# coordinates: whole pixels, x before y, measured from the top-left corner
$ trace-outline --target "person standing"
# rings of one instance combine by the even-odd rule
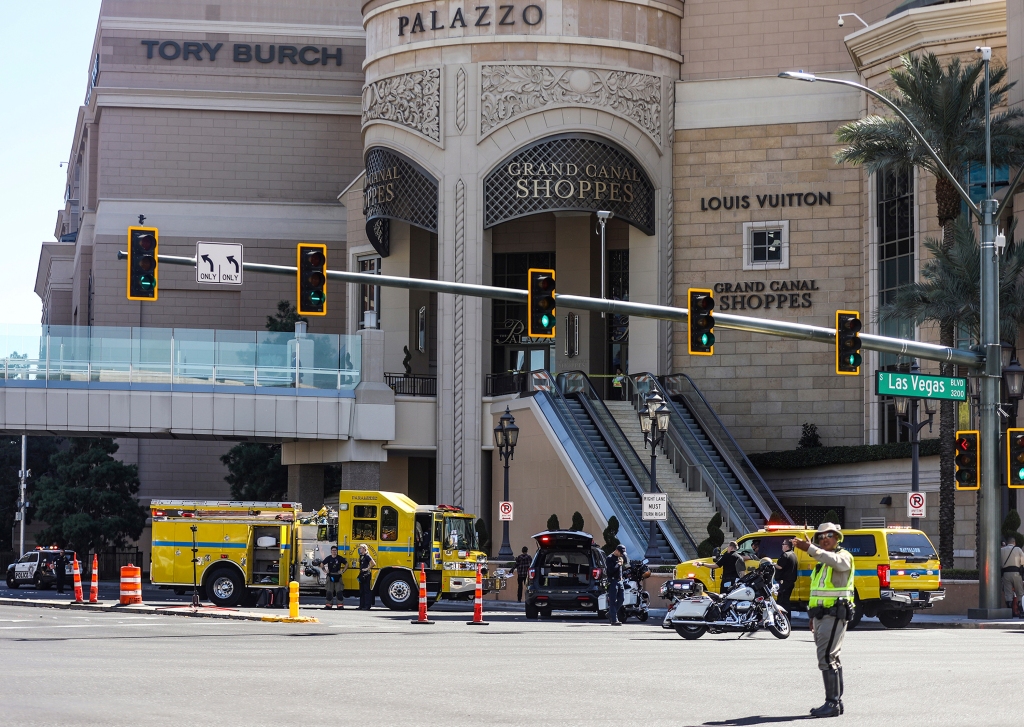
[[[808,612],[815,641],[819,669],[822,673],[826,697],[825,704],[810,711],[813,717],[834,717],[843,714],[844,708],[841,698],[844,690],[843,675],[840,655],[847,624],[853,615],[855,566],[853,556],[840,546],[843,538],[840,526],[827,522],[819,525],[812,543],[800,536],[792,542],[818,563],[812,571]]]
[[[331,546],[330,555],[321,562],[321,567],[326,575],[326,610],[332,609],[332,602],[340,609],[344,609],[344,596],[343,575],[348,566],[347,559],[338,555],[338,546]]]
[[[1021,605],[1021,598],[1024,594],[1024,553],[1017,543],[1015,536],[1011,535],[1006,538],[1006,543],[1001,549],[1001,582],[1004,600],[1012,611],[1014,617],[1023,617]]]
[[[365,544],[358,545],[359,559],[359,569],[358,580],[360,588],[360,601],[359,610],[370,610],[374,600],[371,589],[372,583],[372,571],[377,565],[369,552],[369,547]]]
[[[623,575],[623,568],[626,557],[626,551],[624,546],[620,544],[606,559],[606,572],[608,580],[607,599],[608,614],[610,625],[616,626],[621,625],[618,615],[623,603],[624,596],[622,579]]]
[[[56,556],[53,562],[56,590],[58,594],[64,594],[66,571],[69,561],[64,550],[55,545],[51,547],[58,549],[57,550]]]
[[[721,586],[720,593],[725,596],[738,579],[740,573],[745,571],[745,563],[742,557],[737,553],[738,545],[736,541],[730,541],[727,546],[726,551],[715,557],[713,563],[698,562],[697,565],[709,568],[711,571],[721,567]]]
[[[523,589],[528,579],[530,565],[532,560],[528,553],[528,548],[524,546],[521,553],[515,560],[515,568],[517,575],[517,601],[522,602]]]
[[[791,614],[792,607],[791,598],[797,576],[797,560],[791,540],[787,539],[782,541],[782,551],[775,566],[779,585],[778,604]]]

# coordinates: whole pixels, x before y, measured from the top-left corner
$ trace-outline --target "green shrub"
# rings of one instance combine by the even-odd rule
[[[572,516],[571,526],[570,529],[574,531],[584,531],[584,520],[582,515],[577,511],[575,511]]]
[[[609,518],[607,527],[603,530],[603,535],[605,543],[602,550],[609,556],[612,552],[621,542],[616,538],[620,525],[615,515]]]
[[[701,542],[698,546],[697,555],[702,558],[711,557],[715,548],[720,547],[724,542],[724,533],[721,528],[722,520],[721,514],[716,512],[707,525],[708,538]]]
[[[802,426],[802,434],[797,447],[801,449],[808,448],[814,448],[823,446],[815,424],[811,423],[804,423]]]
[[[943,569],[941,572],[943,580],[978,580],[979,575],[979,571],[975,569]]]
[[[557,514],[552,514],[547,521],[546,529],[551,531],[555,530],[559,530],[560,526]]]
[[[1019,531],[1021,523],[1021,519],[1016,509],[1009,511],[1002,525],[1002,537],[1005,539],[1011,536],[1014,537],[1015,543],[1018,546],[1024,547],[1024,536]]]
[[[911,445],[907,442],[873,445],[808,447],[792,450],[757,453],[748,455],[749,460],[759,469],[770,469],[787,470],[838,464],[848,464],[862,462],[909,458],[911,454]],[[927,439],[920,442],[920,456],[935,456],[939,454],[939,439]]]

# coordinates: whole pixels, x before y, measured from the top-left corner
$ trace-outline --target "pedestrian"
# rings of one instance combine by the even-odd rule
[[[745,569],[745,560],[737,553],[738,545],[736,541],[730,541],[725,551],[716,556],[713,563],[700,562],[696,564],[714,570],[721,567],[721,585],[720,594],[726,595],[741,574]]]
[[[57,551],[53,564],[57,594],[64,594],[66,571],[69,560],[66,555],[65,551],[55,544],[50,547]]]
[[[1015,535],[1008,535],[1005,544],[1001,549],[1001,581],[1004,599],[1011,610],[1014,617],[1024,617],[1024,609],[1022,609],[1021,598],[1024,594],[1024,552],[1017,544]]]
[[[812,572],[808,613],[815,642],[819,669],[822,673],[826,699],[823,705],[809,711],[813,717],[834,717],[843,714],[844,708],[841,698],[844,690],[843,675],[840,655],[848,621],[853,617],[855,565],[853,555],[841,547],[843,536],[839,525],[827,522],[819,525],[812,544],[801,536],[792,542],[796,547],[807,552],[817,563]]]
[[[515,568],[517,575],[517,601],[521,602],[522,598],[524,585],[528,580],[529,570],[531,563],[531,559],[528,553],[528,548],[524,546],[521,553],[515,560]]]
[[[609,621],[610,625],[616,626],[621,625],[618,616],[623,604],[624,595],[622,579],[623,575],[623,568],[626,557],[626,549],[620,543],[606,559],[606,573],[608,581],[607,596],[606,594]]]
[[[360,588],[360,601],[359,610],[370,610],[373,604],[374,598],[371,591],[372,583],[372,571],[377,565],[369,552],[369,547],[365,544],[358,545],[359,559],[359,569],[358,580]]]
[[[793,544],[789,538],[782,541],[782,551],[775,566],[779,585],[778,603],[790,614],[792,610],[791,597],[797,576],[797,559],[793,549]]]
[[[616,391],[619,400],[626,400],[626,389],[624,385],[624,376],[621,367],[617,367],[616,372],[612,380],[612,387],[618,391]]]
[[[326,575],[326,604],[324,608],[329,611],[334,603],[340,609],[344,609],[344,596],[343,575],[348,566],[347,558],[339,556],[337,546],[331,546],[330,555],[321,562],[321,567]]]

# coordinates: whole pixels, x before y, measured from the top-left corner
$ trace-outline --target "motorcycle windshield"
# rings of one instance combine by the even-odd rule
[[[549,551],[542,554],[538,572],[538,579],[540,587],[567,587],[589,585],[591,581],[591,567],[589,553],[577,551]]]

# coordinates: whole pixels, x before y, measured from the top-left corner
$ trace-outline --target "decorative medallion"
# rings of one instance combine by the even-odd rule
[[[364,87],[362,101],[363,108],[362,125],[378,120],[387,121],[409,129],[435,142],[440,144],[440,69],[434,68],[389,77],[369,83]]]

